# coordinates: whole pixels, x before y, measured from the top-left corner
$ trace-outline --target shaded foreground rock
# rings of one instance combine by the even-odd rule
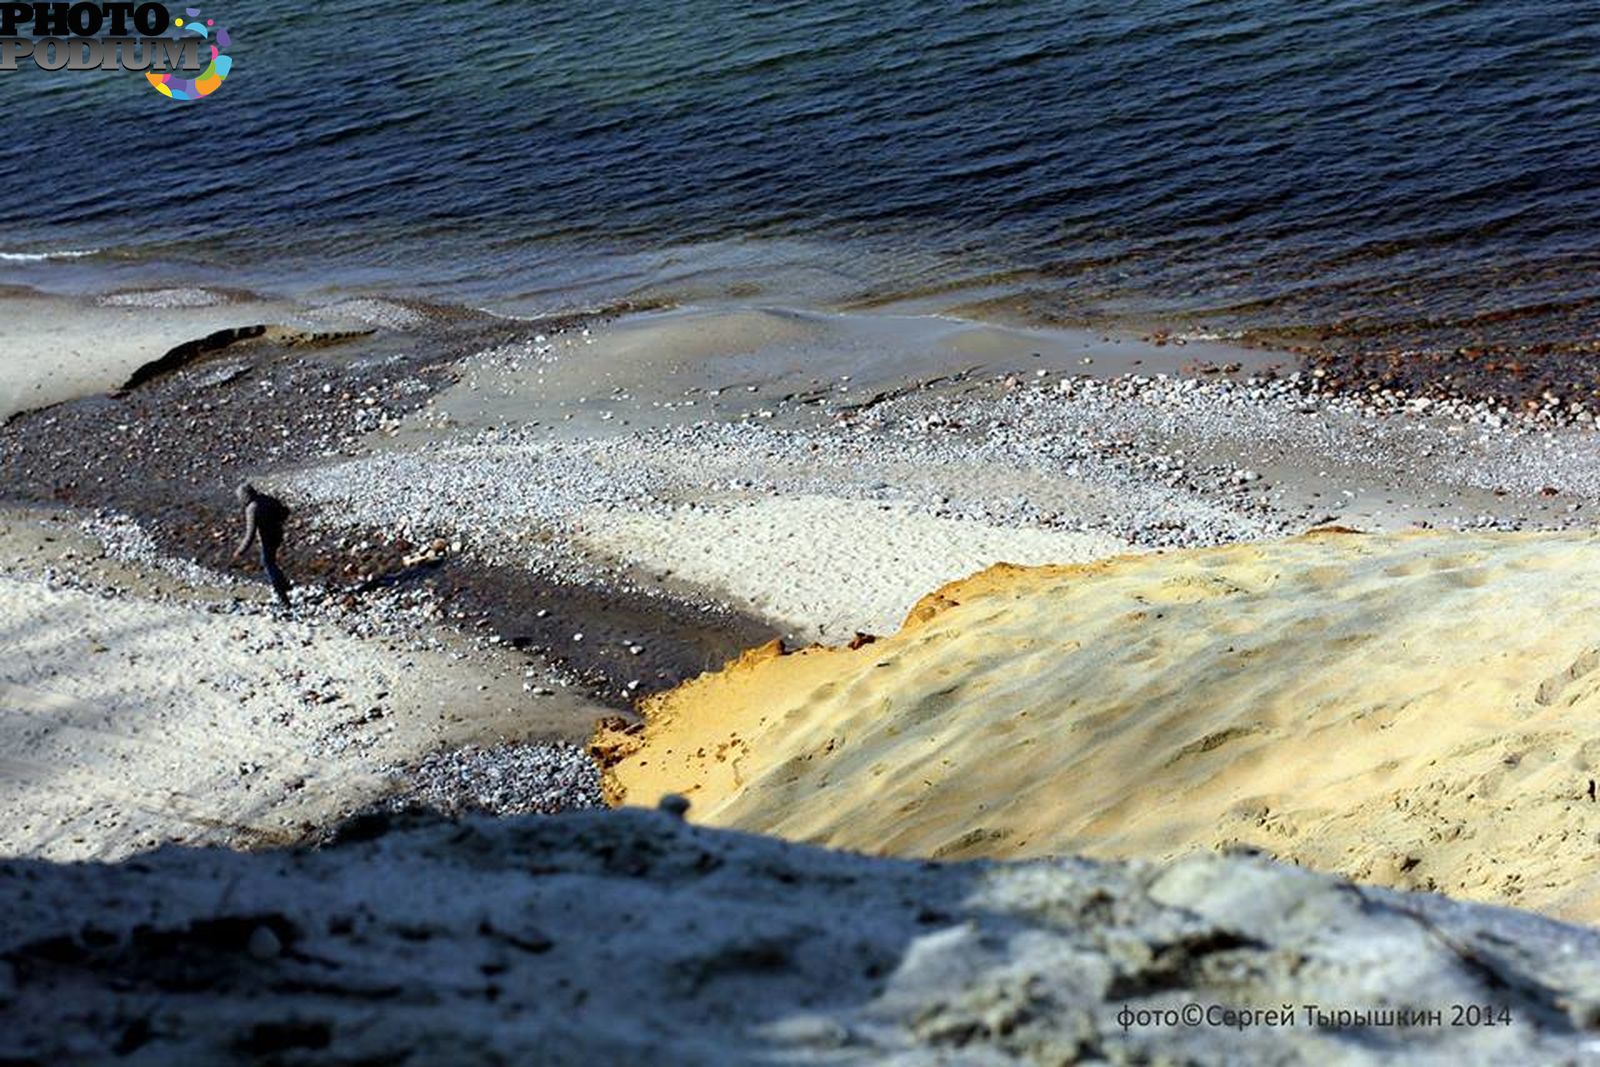
[[[1383,1062],[1403,1048],[1410,1063],[1600,1062],[1600,1039],[1591,1033],[1600,1003],[1600,935],[1520,913],[1368,888],[1247,857],[1196,857],[1168,866],[1066,860],[942,865],[861,857],[687,825],[667,814],[635,810],[498,821],[377,820],[321,852],[249,854],[168,849],[119,866],[0,863],[0,998],[10,1022],[0,1035],[5,1062],[245,1063],[756,1063]],[[1222,1011],[1289,1008],[1290,1021],[1277,1025],[1226,1026]],[[1396,1026],[1390,1010],[1437,1014],[1438,1025]],[[1492,1014],[1497,1025],[1459,1025],[1458,1006]],[[1217,1023],[1164,1022],[1190,1005]]]

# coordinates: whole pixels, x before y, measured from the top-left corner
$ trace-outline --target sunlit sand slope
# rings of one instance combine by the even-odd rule
[[[1366,881],[1531,907],[1570,917],[1600,919],[1600,802],[1594,799],[1600,737],[1600,538],[1587,535],[1412,534],[1380,537],[1331,532],[1280,542],[1132,557],[1079,566],[991,569],[925,597],[896,636],[854,649],[761,650],[648,703],[644,737],[599,736],[614,797],[645,803],[670,790],[689,795],[695,820],[873,852],[935,857],[1026,856],[1055,853],[1157,857],[1238,844]]]

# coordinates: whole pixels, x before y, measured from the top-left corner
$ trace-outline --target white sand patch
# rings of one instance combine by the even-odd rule
[[[356,641],[263,616],[226,616],[128,597],[113,598],[0,576],[0,810],[0,853],[66,860],[115,858],[165,840],[211,841],[237,830],[271,836],[293,825],[287,813],[331,792],[353,797],[378,790],[377,763],[355,751],[370,746],[371,730],[352,731],[341,746],[335,739],[340,724],[382,706],[395,715],[401,664],[381,662]]]
[[[119,387],[144,363],[156,360],[178,345],[222,329],[247,324],[257,312],[228,306],[150,309],[136,306],[108,307],[63,298],[26,296],[0,300],[0,421],[20,412]]]
[[[298,330],[334,330],[383,326],[407,330],[422,320],[415,312],[379,301],[355,301],[325,309],[303,309],[282,301],[226,297],[198,287],[113,293],[92,299],[32,294],[0,296],[0,423],[16,413],[119,388],[143,365],[161,358],[176,347],[220,331],[260,324],[275,324]]]
[[[302,829],[369,802],[387,790],[387,767],[449,743],[514,735],[518,721],[537,729],[571,703],[553,700],[519,710],[520,674],[491,678],[481,663],[459,662],[444,650],[399,650],[379,641],[361,640],[327,624],[147,599],[126,592],[102,593],[0,574],[0,853],[60,860],[114,859],[167,842],[253,844],[293,839]]]
[[[903,505],[815,496],[796,496],[682,510],[668,516],[597,510],[586,517],[578,540],[586,546],[709,589],[756,613],[796,628],[805,637],[839,642],[859,631],[880,634],[894,632],[919,598],[930,589],[998,562],[1029,564],[1083,562],[1128,551],[1127,542],[1105,534],[994,527],[982,522],[935,517]]]

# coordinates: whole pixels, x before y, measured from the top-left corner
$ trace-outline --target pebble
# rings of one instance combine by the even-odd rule
[[[479,812],[497,815],[554,814],[562,811],[604,807],[598,768],[585,750],[567,743],[526,743],[485,748],[473,746],[434,753],[412,768],[399,770],[405,785],[388,803],[394,809],[417,804],[451,815]]]
[[[264,961],[274,959],[279,955],[282,949],[281,941],[271,928],[265,925],[259,925],[252,932],[248,941],[247,949],[250,955],[256,959]]]

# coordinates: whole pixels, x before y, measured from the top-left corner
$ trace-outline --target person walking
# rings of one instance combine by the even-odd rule
[[[288,593],[291,584],[277,563],[276,554],[283,541],[284,529],[290,510],[284,502],[259,490],[247,482],[237,487],[236,496],[243,507],[246,526],[244,537],[231,558],[236,561],[248,550],[253,540],[259,539],[262,565],[278,599],[285,609],[292,605]]]

